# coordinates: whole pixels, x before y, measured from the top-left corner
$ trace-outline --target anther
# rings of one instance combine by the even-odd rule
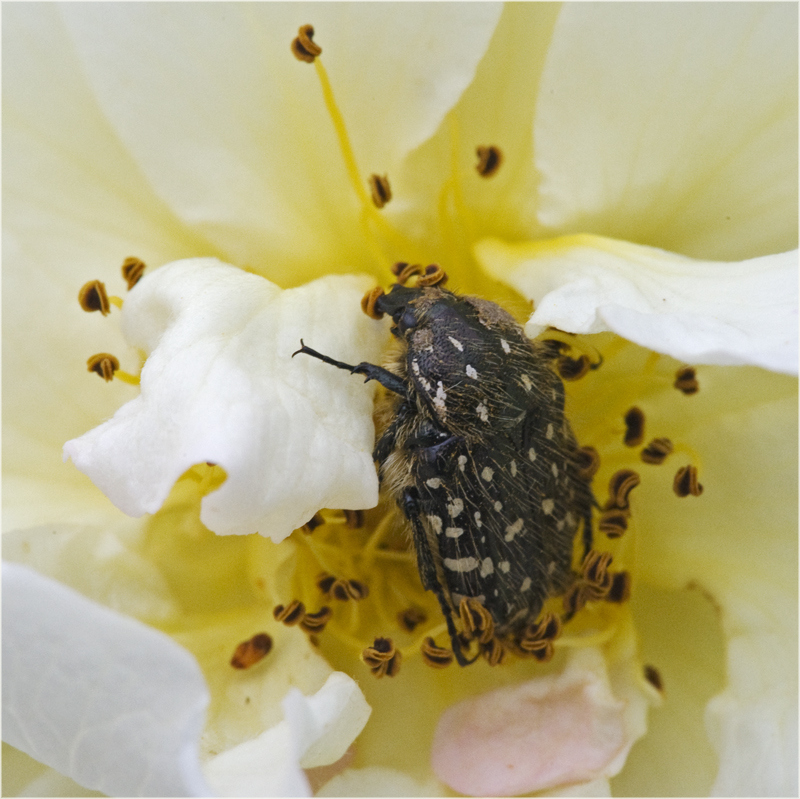
[[[629,511],[616,508],[613,508],[602,512],[598,521],[598,530],[603,533],[609,538],[619,538],[627,530]]]
[[[428,287],[438,285],[443,285],[447,280],[447,273],[437,264],[431,264],[425,267],[424,273],[418,279],[416,283],[416,287]]]
[[[561,634],[561,620],[555,613],[547,612],[538,623],[532,623],[525,629],[518,642],[519,648],[525,653],[531,655],[541,662],[548,662],[554,654],[553,640]]]
[[[305,615],[305,607],[303,603],[297,600],[293,600],[286,606],[282,605],[278,605],[274,608],[273,613],[274,619],[288,626],[292,626],[301,622]]]
[[[703,491],[703,487],[698,481],[698,477],[697,468],[692,465],[688,465],[679,469],[675,476],[673,484],[673,489],[676,495],[680,497],[693,496],[700,496]]]
[[[363,296],[361,303],[362,311],[372,319],[379,320],[383,318],[384,314],[382,311],[376,309],[375,305],[378,298],[384,295],[384,290],[379,286],[372,289]]]
[[[563,600],[564,606],[568,619],[582,608],[587,602],[606,599],[613,584],[613,576],[607,571],[612,559],[611,553],[602,553],[591,549],[584,559],[582,566],[582,572],[565,594]]]
[[[324,595],[329,596],[332,587],[336,580],[335,576],[322,572],[324,573],[319,574],[316,580],[317,587]]]
[[[301,26],[298,30],[298,35],[292,42],[291,49],[296,58],[307,63],[313,63],[316,57],[322,53],[322,48],[313,41],[314,29],[312,25],[308,24]]]
[[[107,382],[112,380],[115,372],[119,370],[119,362],[116,357],[108,353],[99,353],[90,357],[87,361],[87,371],[94,372],[103,378]]]
[[[231,666],[237,669],[247,669],[251,667],[261,660],[271,651],[273,643],[272,639],[267,633],[258,633],[250,639],[239,644],[236,649],[230,662]]]
[[[409,264],[401,262],[395,264],[392,268],[393,273],[397,276],[397,283],[400,285],[404,285],[411,277],[424,274],[424,268],[419,264]]]
[[[454,656],[451,650],[437,646],[433,637],[426,637],[420,648],[423,660],[427,665],[433,668],[444,668],[448,666],[453,662]]]
[[[412,632],[418,626],[427,620],[427,615],[420,609],[415,607],[411,607],[399,612],[397,615],[398,622],[402,629],[408,632]]]
[[[98,280],[94,280],[88,282],[81,287],[78,296],[80,307],[87,312],[91,312],[100,311],[103,316],[107,315],[110,311],[110,304],[104,283]]]
[[[699,384],[696,378],[696,372],[694,368],[687,366],[677,370],[675,380],[673,386],[686,395],[691,395],[697,393],[699,389]]]
[[[570,345],[566,342],[556,339],[546,339],[539,342],[545,349],[544,356],[550,358],[555,358],[566,353],[566,352],[570,350]]]
[[[625,445],[631,447],[635,447],[640,445],[644,439],[645,418],[643,413],[640,408],[634,406],[626,413],[624,418],[626,429],[624,440]]]
[[[494,621],[490,612],[476,599],[469,597],[461,598],[459,606],[459,614],[464,632],[469,638],[477,638],[481,644],[488,644],[494,637]]]
[[[599,469],[600,463],[600,459],[599,454],[595,448],[590,446],[578,448],[575,459],[579,478],[587,482],[591,480]]]
[[[488,642],[479,644],[482,656],[486,659],[490,666],[500,665],[504,661],[506,654],[506,648],[498,638],[492,637]]]
[[[631,590],[631,577],[629,572],[625,571],[621,571],[612,575],[611,585],[605,598],[608,602],[620,603],[625,602],[630,598]]]
[[[348,529],[361,529],[364,525],[364,510],[343,510],[345,518],[345,524]]]
[[[479,160],[476,168],[479,174],[483,177],[491,177],[497,172],[502,162],[502,153],[498,147],[493,145],[489,146],[477,146],[476,151]]]
[[[332,616],[332,611],[328,606],[323,606],[320,610],[314,613],[305,613],[299,624],[301,629],[311,634],[322,632]]]
[[[145,263],[138,258],[134,257],[127,257],[123,263],[121,269],[122,275],[126,282],[128,290],[133,288],[143,275],[144,271],[146,267]]]
[[[663,693],[663,682],[659,671],[651,665],[644,665],[644,678],[661,693]]]
[[[315,513],[313,517],[307,522],[301,528],[303,532],[307,534],[311,534],[316,528],[324,524],[325,522],[324,518],[322,517],[320,513]]]
[[[641,455],[642,461],[649,464],[661,464],[673,450],[672,442],[667,438],[655,438],[642,450]]]
[[[369,179],[369,183],[373,204],[379,209],[384,207],[392,198],[391,188],[388,179],[388,175],[380,176],[376,174],[372,174]]]
[[[632,470],[627,469],[623,469],[616,472],[611,478],[609,482],[609,498],[604,509],[609,510],[613,508],[624,510],[629,509],[628,497],[630,493],[640,482],[640,478],[638,474]]]
[[[562,379],[568,381],[573,381],[581,378],[591,369],[591,360],[584,354],[575,359],[563,354],[558,358],[557,365],[557,370]]]
[[[341,601],[346,601],[351,600],[357,601],[365,598],[369,595],[369,590],[367,585],[357,580],[353,580],[337,579],[330,587],[329,592],[332,597]]]
[[[394,676],[398,673],[402,657],[400,651],[396,649],[390,638],[375,638],[372,646],[363,650],[361,658],[375,676],[379,678],[385,675]]]

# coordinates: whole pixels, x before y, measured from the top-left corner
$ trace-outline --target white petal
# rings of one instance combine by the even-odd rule
[[[284,720],[255,739],[242,744],[212,759],[205,767],[205,774],[211,784],[224,795],[249,796],[311,795],[303,769],[332,763],[340,758],[363,728],[370,714],[370,709],[356,683],[342,672],[334,672],[315,695],[307,697],[293,687],[283,700]]]
[[[105,5],[61,8],[90,83],[109,121],[160,195],[180,219],[202,233],[236,263],[245,263],[284,285],[310,279],[324,262],[326,270],[346,271],[348,258],[369,258],[355,193],[348,177],[314,67],[296,60],[289,49],[300,25],[311,22],[351,139],[364,187],[371,172],[390,173],[411,149],[431,135],[472,78],[501,11],[500,5],[284,4],[218,5],[213,4]]]
[[[592,236],[576,236],[548,241],[509,245],[491,239],[477,245],[476,254],[488,271],[534,301],[536,309],[525,328],[532,338],[549,326],[576,333],[612,331],[637,344],[692,364],[755,365],[777,371],[797,373],[797,251],[735,263],[696,261],[656,249]]]
[[[535,125],[535,161],[542,174],[540,221],[560,233],[587,232],[645,243],[700,258],[735,261],[797,247],[797,7],[784,4],[658,3],[580,4],[565,4],[559,15],[540,88]]]
[[[205,684],[195,660],[168,637],[140,623],[102,607],[22,566],[3,564],[3,736],[6,741],[85,786],[112,795],[210,795],[201,774],[197,754],[204,713],[209,700]]]
[[[207,258],[172,263],[142,280],[130,294],[124,309],[124,329],[130,342],[150,354],[141,373],[141,395],[119,410],[113,419],[65,445],[64,451],[122,511],[136,516],[157,511],[180,475],[194,463],[213,462],[223,467],[228,477],[222,487],[203,500],[201,521],[219,534],[260,532],[278,542],[324,507],[364,508],[377,503],[377,480],[371,455],[373,440],[372,389],[361,380],[306,356],[291,358],[301,339],[314,348],[352,363],[378,358],[386,327],[369,319],[360,311],[360,298],[371,283],[367,278],[329,277],[300,288],[283,291],[259,277]]]

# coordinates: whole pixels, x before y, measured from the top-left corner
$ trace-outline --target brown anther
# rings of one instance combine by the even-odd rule
[[[640,408],[634,406],[626,413],[624,418],[626,429],[624,440],[625,445],[631,447],[635,447],[640,445],[644,439],[645,418],[643,413]]]
[[[616,508],[613,508],[602,512],[598,521],[598,530],[603,533],[609,538],[618,538],[623,535],[626,530],[628,525],[629,511]]]
[[[641,458],[643,462],[650,464],[661,464],[673,450],[672,442],[667,438],[662,437],[654,439],[641,451]]]
[[[379,286],[372,289],[365,294],[361,301],[361,305],[362,311],[372,319],[379,320],[383,318],[384,314],[383,312],[376,309],[375,305],[378,298],[384,295],[384,290]]]
[[[477,638],[481,644],[488,644],[494,637],[494,620],[490,612],[477,599],[466,597],[461,599],[459,606],[459,614],[464,633],[470,638]]]
[[[328,606],[323,606],[320,610],[314,613],[305,613],[300,623],[300,628],[307,632],[312,634],[322,632],[328,622],[332,616],[332,611]]]
[[[123,279],[126,281],[128,290],[132,289],[143,275],[144,271],[146,267],[145,263],[138,258],[134,257],[129,257],[124,260],[121,269]]]
[[[385,675],[395,676],[399,670],[402,657],[400,651],[396,649],[391,639],[387,638],[376,638],[372,646],[363,650],[361,658],[375,676],[379,678]]]
[[[110,311],[110,304],[104,283],[98,280],[92,280],[83,285],[79,291],[78,298],[80,306],[84,311],[89,312],[100,311],[103,316],[107,315]]]
[[[277,605],[273,610],[273,615],[276,620],[288,626],[292,626],[300,623],[305,615],[305,607],[303,603],[297,600],[292,600],[287,606],[281,605]]]
[[[103,378],[107,382],[112,380],[115,372],[119,369],[119,362],[116,357],[108,353],[99,353],[90,357],[87,361],[87,371],[94,372]]]
[[[555,358],[566,353],[571,348],[568,343],[557,339],[546,339],[539,342],[545,349],[544,356],[550,358]]]
[[[388,175],[380,176],[376,174],[372,174],[369,179],[369,183],[373,204],[379,209],[384,207],[392,198],[391,188],[388,179]]]
[[[292,42],[291,49],[296,58],[307,63],[313,63],[316,57],[320,55],[322,51],[321,47],[313,41],[314,29],[312,25],[307,24],[301,26],[298,30],[298,36]]]
[[[697,468],[692,465],[688,465],[679,469],[675,476],[673,484],[673,489],[676,495],[680,497],[693,496],[700,496],[703,491],[703,487],[698,481],[698,477]]]
[[[248,669],[264,658],[270,651],[273,644],[272,639],[267,633],[258,633],[250,639],[239,644],[236,649],[230,662],[231,666],[237,669]]]
[[[615,508],[625,510],[629,508],[628,497],[630,493],[640,482],[640,476],[635,471],[628,469],[623,469],[616,472],[611,478],[609,482],[609,498],[605,506],[606,511]]]
[[[390,270],[395,277],[399,276],[409,264],[406,262],[395,262],[390,268]]]
[[[486,659],[490,666],[500,665],[504,661],[506,654],[506,648],[498,638],[493,637],[486,643],[481,642],[480,647],[481,655]]]
[[[592,479],[598,470],[600,465],[600,459],[599,454],[595,448],[590,446],[586,446],[578,449],[576,453],[575,460],[578,472],[578,477],[583,480],[588,482]]]
[[[343,510],[345,518],[345,524],[348,529],[361,529],[364,525],[364,510]]]
[[[369,594],[369,590],[367,585],[357,580],[338,579],[330,586],[330,593],[332,597],[341,601],[355,600],[356,601],[366,598]]]
[[[696,376],[695,368],[687,366],[677,370],[675,380],[673,386],[686,395],[691,395],[697,393],[699,389],[699,385]]]
[[[411,607],[398,613],[397,616],[398,622],[403,629],[408,632],[412,632],[418,626],[427,620],[427,615],[420,609],[415,607]]]
[[[313,517],[307,522],[303,525],[302,529],[304,533],[309,534],[313,532],[316,528],[324,524],[325,522],[324,518],[322,517],[320,513],[315,513]]]
[[[395,273],[397,276],[397,283],[404,286],[411,277],[424,274],[424,268],[419,264],[408,264],[400,262],[402,263],[395,264],[392,269],[393,273],[397,267],[402,267],[399,271]]]
[[[530,624],[524,631],[517,643],[523,653],[531,655],[541,662],[548,662],[554,654],[553,640],[560,635],[562,627],[560,617],[549,611],[541,618],[539,622]]]
[[[477,146],[476,151],[479,161],[475,168],[482,177],[491,177],[497,172],[502,162],[502,153],[500,149],[493,145],[488,146]]]
[[[558,359],[556,366],[558,372],[562,379],[568,381],[573,381],[581,378],[591,369],[591,361],[584,353],[575,359],[565,355],[561,355]]]
[[[446,648],[438,647],[432,637],[427,637],[423,642],[420,648],[423,660],[427,665],[433,668],[444,668],[448,666],[453,662],[454,656],[452,651]]]
[[[332,575],[323,572],[317,576],[316,583],[318,588],[324,595],[329,596],[333,585],[336,581],[336,578]]]
[[[612,578],[611,586],[605,599],[610,602],[619,603],[625,602],[630,598],[631,590],[631,577],[629,572],[625,571],[613,573]]]
[[[611,554],[607,552],[600,552],[596,550],[591,550],[587,554],[582,564],[582,577],[587,583],[601,590],[604,596],[610,587],[612,578],[608,570],[613,558]]]
[[[428,287],[438,285],[442,285],[446,282],[448,278],[447,274],[439,264],[429,264],[425,269],[424,273],[418,279],[416,283],[416,287]]]
[[[651,665],[644,665],[644,678],[661,693],[663,693],[663,682],[659,671]]]

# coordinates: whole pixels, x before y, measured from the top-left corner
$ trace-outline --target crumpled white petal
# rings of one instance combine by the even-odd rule
[[[315,695],[306,697],[297,689],[291,689],[283,701],[284,720],[255,739],[241,744],[209,761],[204,768],[207,779],[223,796],[310,796],[310,787],[302,769],[330,764],[341,758],[368,720],[371,710],[356,683],[342,672],[333,672]]]
[[[537,678],[462,701],[444,712],[437,727],[432,747],[432,764],[437,777],[455,790],[473,796],[507,796],[542,791],[568,785],[592,783],[615,774],[622,768],[631,746],[646,730],[646,710],[652,700],[651,692],[632,683],[630,672],[635,662],[632,631],[629,631],[629,652],[615,674],[610,673],[603,653],[597,649],[580,649],[573,652],[563,672]]]
[[[149,354],[141,373],[141,395],[121,408],[112,419],[64,446],[64,453],[124,512],[136,516],[157,511],[180,475],[195,463],[212,462],[225,468],[227,481],[202,501],[201,521],[218,534],[245,534],[257,531],[279,542],[323,507],[362,508],[376,505],[378,484],[371,455],[374,433],[371,417],[373,389],[360,379],[306,356],[291,357],[303,338],[310,347],[352,364],[378,358],[386,328],[360,312],[360,301],[371,280],[352,276],[328,277],[299,288],[283,291],[268,281],[212,259],[190,259],[165,266],[141,280],[130,294],[123,309],[123,329],[129,342]]]
[[[532,338],[549,326],[576,333],[612,331],[640,345],[692,364],[755,365],[779,372],[798,373],[797,251],[732,263],[697,261],[653,248],[594,236],[578,235],[548,241],[511,244],[489,239],[476,245],[477,258],[493,276],[509,284],[535,303],[535,311],[524,328]]]
[[[211,795],[199,767],[198,744],[209,696],[197,662],[166,635],[90,601],[75,592],[24,567],[6,563],[3,567],[3,739],[85,786],[112,796]]]
[[[534,130],[535,162],[542,176],[538,218],[550,231],[591,233],[640,242],[696,257],[730,261],[793,249],[797,244],[798,185],[797,176],[797,6],[775,3],[694,3],[677,5],[657,3],[567,4],[561,6],[539,88]]]

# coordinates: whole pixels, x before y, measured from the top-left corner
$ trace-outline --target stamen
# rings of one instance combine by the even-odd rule
[[[447,273],[437,264],[429,264],[425,269],[423,275],[419,277],[416,283],[416,287],[426,287],[438,285],[443,285],[447,280]]]
[[[496,174],[499,169],[502,162],[502,151],[497,147],[492,145],[490,146],[477,146],[476,151],[479,161],[475,168],[482,177],[491,177]]]
[[[613,577],[607,570],[612,561],[612,555],[608,553],[602,553],[596,550],[591,550],[585,557],[582,564],[581,575],[573,583],[563,597],[563,603],[568,619],[584,607],[587,602],[604,599],[608,596],[613,584]]]
[[[686,395],[691,395],[697,393],[699,389],[699,384],[696,378],[696,370],[692,367],[687,366],[680,369],[676,372],[676,377],[673,386]]]
[[[498,638],[494,637],[486,643],[481,643],[480,647],[482,656],[486,659],[490,666],[500,665],[505,659],[507,651],[505,647]]]
[[[687,466],[680,468],[676,474],[673,485],[673,489],[677,496],[681,497],[685,497],[689,495],[696,496],[700,496],[703,491],[703,487],[698,481],[697,467],[688,464]]]
[[[592,365],[588,356],[582,354],[576,359],[570,357],[566,355],[562,355],[558,358],[557,365],[557,370],[562,379],[568,381],[578,380],[587,374]]]
[[[423,660],[427,665],[433,668],[444,668],[448,666],[453,662],[454,656],[451,650],[437,646],[433,637],[426,637],[420,648]]]
[[[87,361],[88,371],[94,372],[100,376],[107,382],[111,381],[118,370],[120,365],[118,359],[114,356],[108,353],[99,353],[90,357]]]
[[[322,48],[312,40],[314,33],[313,25],[305,24],[298,29],[298,36],[292,42],[291,49],[296,58],[307,63],[313,63],[316,57],[322,53]]]
[[[475,599],[470,597],[461,598],[459,606],[459,614],[464,632],[469,638],[477,638],[480,644],[487,644],[494,638],[494,621],[490,612],[479,602]]]
[[[419,625],[425,623],[427,616],[421,609],[415,607],[411,607],[399,612],[397,615],[398,622],[403,629],[410,633]]]
[[[121,266],[122,275],[126,282],[129,291],[133,288],[143,275],[144,271],[146,267],[145,263],[138,258],[134,257],[127,257]]]
[[[635,447],[640,445],[644,439],[644,431],[645,419],[644,414],[640,408],[633,406],[626,414],[624,418],[626,429],[624,440],[625,445],[631,447]]]
[[[376,310],[375,305],[378,298],[384,295],[384,291],[379,285],[366,293],[362,299],[361,303],[362,311],[368,316],[373,319],[378,320],[382,319],[384,315],[383,311]]]
[[[641,451],[641,458],[643,462],[657,465],[662,463],[673,450],[672,442],[667,438],[656,438],[651,441],[646,448]]]
[[[267,633],[258,633],[250,639],[239,644],[236,649],[230,662],[231,666],[237,669],[247,669],[251,667],[261,660],[271,651],[273,643],[272,639]]]
[[[629,469],[622,469],[615,473],[611,478],[609,482],[609,498],[605,506],[606,511],[614,508],[625,510],[629,509],[628,496],[630,493],[640,482],[639,474]]]
[[[420,275],[424,274],[424,270],[421,264],[410,264],[403,262],[398,262],[393,265],[391,270],[397,277],[397,283],[400,285],[405,285],[410,278],[416,275]]]
[[[282,605],[278,605],[274,608],[273,613],[274,619],[288,626],[293,626],[300,623],[303,619],[305,615],[305,607],[303,603],[297,600],[293,600],[286,606]]]
[[[336,581],[336,578],[332,575],[326,573],[322,573],[317,577],[316,582],[317,586],[324,595],[329,596],[331,588]]]
[[[335,579],[331,584],[329,589],[325,593],[340,601],[361,600],[367,597],[369,593],[368,586],[357,580]]]
[[[305,613],[299,624],[301,629],[311,634],[319,633],[323,631],[327,623],[332,616],[332,611],[328,606],[323,606],[320,610],[314,613]]]
[[[598,529],[609,538],[619,538],[627,530],[629,511],[616,508],[604,511],[598,521]]]
[[[305,534],[310,534],[318,527],[325,523],[324,519],[318,511],[309,521],[305,523],[301,529]]]
[[[372,174],[369,179],[369,183],[373,204],[380,209],[384,207],[392,198],[391,188],[388,179],[388,175],[380,176],[376,174]]]
[[[94,280],[88,282],[81,287],[78,296],[80,307],[87,312],[91,312],[100,311],[103,316],[110,314],[110,304],[104,283],[98,280]]]
[[[364,511],[362,510],[343,510],[345,518],[345,525],[350,529],[359,529],[363,527],[365,522]]]
[[[373,674],[379,678],[385,675],[392,677],[398,673],[402,656],[399,650],[397,650],[390,638],[379,638],[375,639],[372,646],[364,649],[361,656],[362,660],[370,669]]]
[[[651,665],[644,665],[644,678],[661,693],[663,693],[663,681],[659,672],[656,668]]]
[[[617,603],[621,603],[626,601],[630,598],[631,590],[631,577],[629,572],[625,571],[621,571],[612,575],[612,582],[606,597],[606,601]]]
[[[533,623],[526,628],[518,642],[519,648],[526,654],[531,655],[541,662],[548,662],[554,654],[553,640],[560,635],[562,627],[560,618],[552,612],[547,612],[538,623]]]
[[[598,470],[600,465],[600,459],[599,454],[595,448],[590,446],[586,446],[578,449],[576,455],[576,462],[579,478],[587,482],[592,479]]]

